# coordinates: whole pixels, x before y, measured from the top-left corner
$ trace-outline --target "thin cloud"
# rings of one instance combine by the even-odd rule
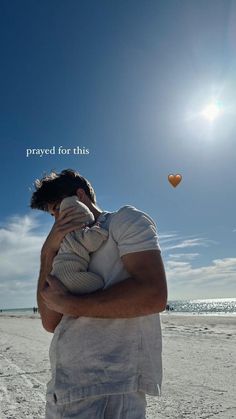
[[[178,236],[177,232],[171,232],[167,233],[161,233],[159,234],[159,238],[163,240],[166,239],[174,238],[178,237]]]
[[[210,244],[216,244],[216,242],[209,240],[205,238],[196,238],[192,239],[186,239],[179,243],[173,244],[168,246],[164,246],[162,250],[167,251],[177,249],[185,249],[195,247],[209,247]]]
[[[199,237],[195,235],[190,235],[183,237],[178,234],[179,233],[175,231],[173,232],[160,233],[159,236],[160,245],[163,252],[167,252],[173,250],[184,249],[186,250],[191,249],[195,247],[208,247],[213,244],[218,244],[216,241],[210,240],[206,238],[201,236]]]
[[[169,254],[168,256],[171,260],[172,258],[175,259],[179,259],[192,260],[198,257],[199,255],[200,257],[200,253],[179,253],[175,254]]]

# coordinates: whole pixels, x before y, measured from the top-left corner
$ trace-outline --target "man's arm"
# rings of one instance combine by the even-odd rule
[[[45,288],[46,284],[46,278],[50,273],[52,269],[52,265],[53,259],[55,255],[45,252],[44,253],[42,249],[41,256],[41,264],[38,282],[37,295],[37,300],[43,326],[46,331],[53,333],[56,327],[62,318],[62,314],[49,309],[46,305],[41,295],[41,291]]]
[[[49,286],[47,282],[47,276],[51,273],[53,260],[59,249],[61,242],[66,234],[76,229],[80,228],[84,225],[81,221],[81,214],[77,213],[76,209],[66,208],[68,209],[62,210],[58,218],[55,222],[51,230],[46,239],[41,251],[41,260],[40,271],[37,290],[37,299],[43,327],[49,332],[53,333],[56,327],[59,323],[64,313],[55,311],[47,306],[42,298],[41,292]]]
[[[49,281],[49,287],[45,288],[41,294],[47,306],[53,310],[70,316],[77,317],[120,318],[129,318],[152,314],[163,311],[165,309],[167,298],[167,288],[164,268],[161,256],[159,250],[150,250],[139,252],[126,254],[121,258],[125,268],[129,273],[131,277],[110,287],[110,288],[82,296],[74,295],[64,291],[61,287],[60,282],[53,276]]]

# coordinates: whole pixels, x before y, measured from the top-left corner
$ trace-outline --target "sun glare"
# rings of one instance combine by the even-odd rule
[[[214,102],[210,103],[204,108],[202,112],[202,116],[206,119],[211,122],[215,120],[220,114],[220,107],[218,103]]]

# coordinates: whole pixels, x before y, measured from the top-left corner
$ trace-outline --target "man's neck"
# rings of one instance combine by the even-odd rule
[[[90,207],[89,208],[92,213],[93,213],[95,220],[97,220],[97,219],[102,213],[102,212],[99,208],[94,205],[96,204],[91,203]]]

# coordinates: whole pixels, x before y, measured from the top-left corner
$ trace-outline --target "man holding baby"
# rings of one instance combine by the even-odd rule
[[[54,172],[35,182],[36,191],[32,195],[31,207],[49,212],[55,218],[55,222],[42,248],[41,255],[41,266],[38,284],[38,303],[43,326],[49,332],[54,333],[50,349],[50,357],[52,377],[47,387],[46,419],[68,418],[95,419],[144,419],[146,410],[146,394],[156,396],[160,394],[162,375],[161,351],[162,347],[159,313],[165,309],[167,297],[166,279],[155,224],[147,214],[131,206],[125,206],[114,212],[103,211],[97,206],[95,193],[90,183],[76,171],[68,169],[58,173]],[[63,273],[61,277],[51,276],[55,257],[70,258],[77,267],[74,252],[81,256],[81,248],[87,264],[87,273],[78,273],[78,279],[72,278],[73,274],[68,275],[65,283]],[[90,245],[93,241],[93,230],[104,237],[96,251],[91,251]],[[92,278],[85,290],[80,292],[81,276]],[[89,224],[85,222],[84,205],[94,218]],[[78,288],[75,292],[71,292],[68,285],[71,279]],[[72,197],[73,206],[63,205],[67,197]],[[101,280],[93,288],[93,278]],[[67,241],[70,251],[65,245]]]

